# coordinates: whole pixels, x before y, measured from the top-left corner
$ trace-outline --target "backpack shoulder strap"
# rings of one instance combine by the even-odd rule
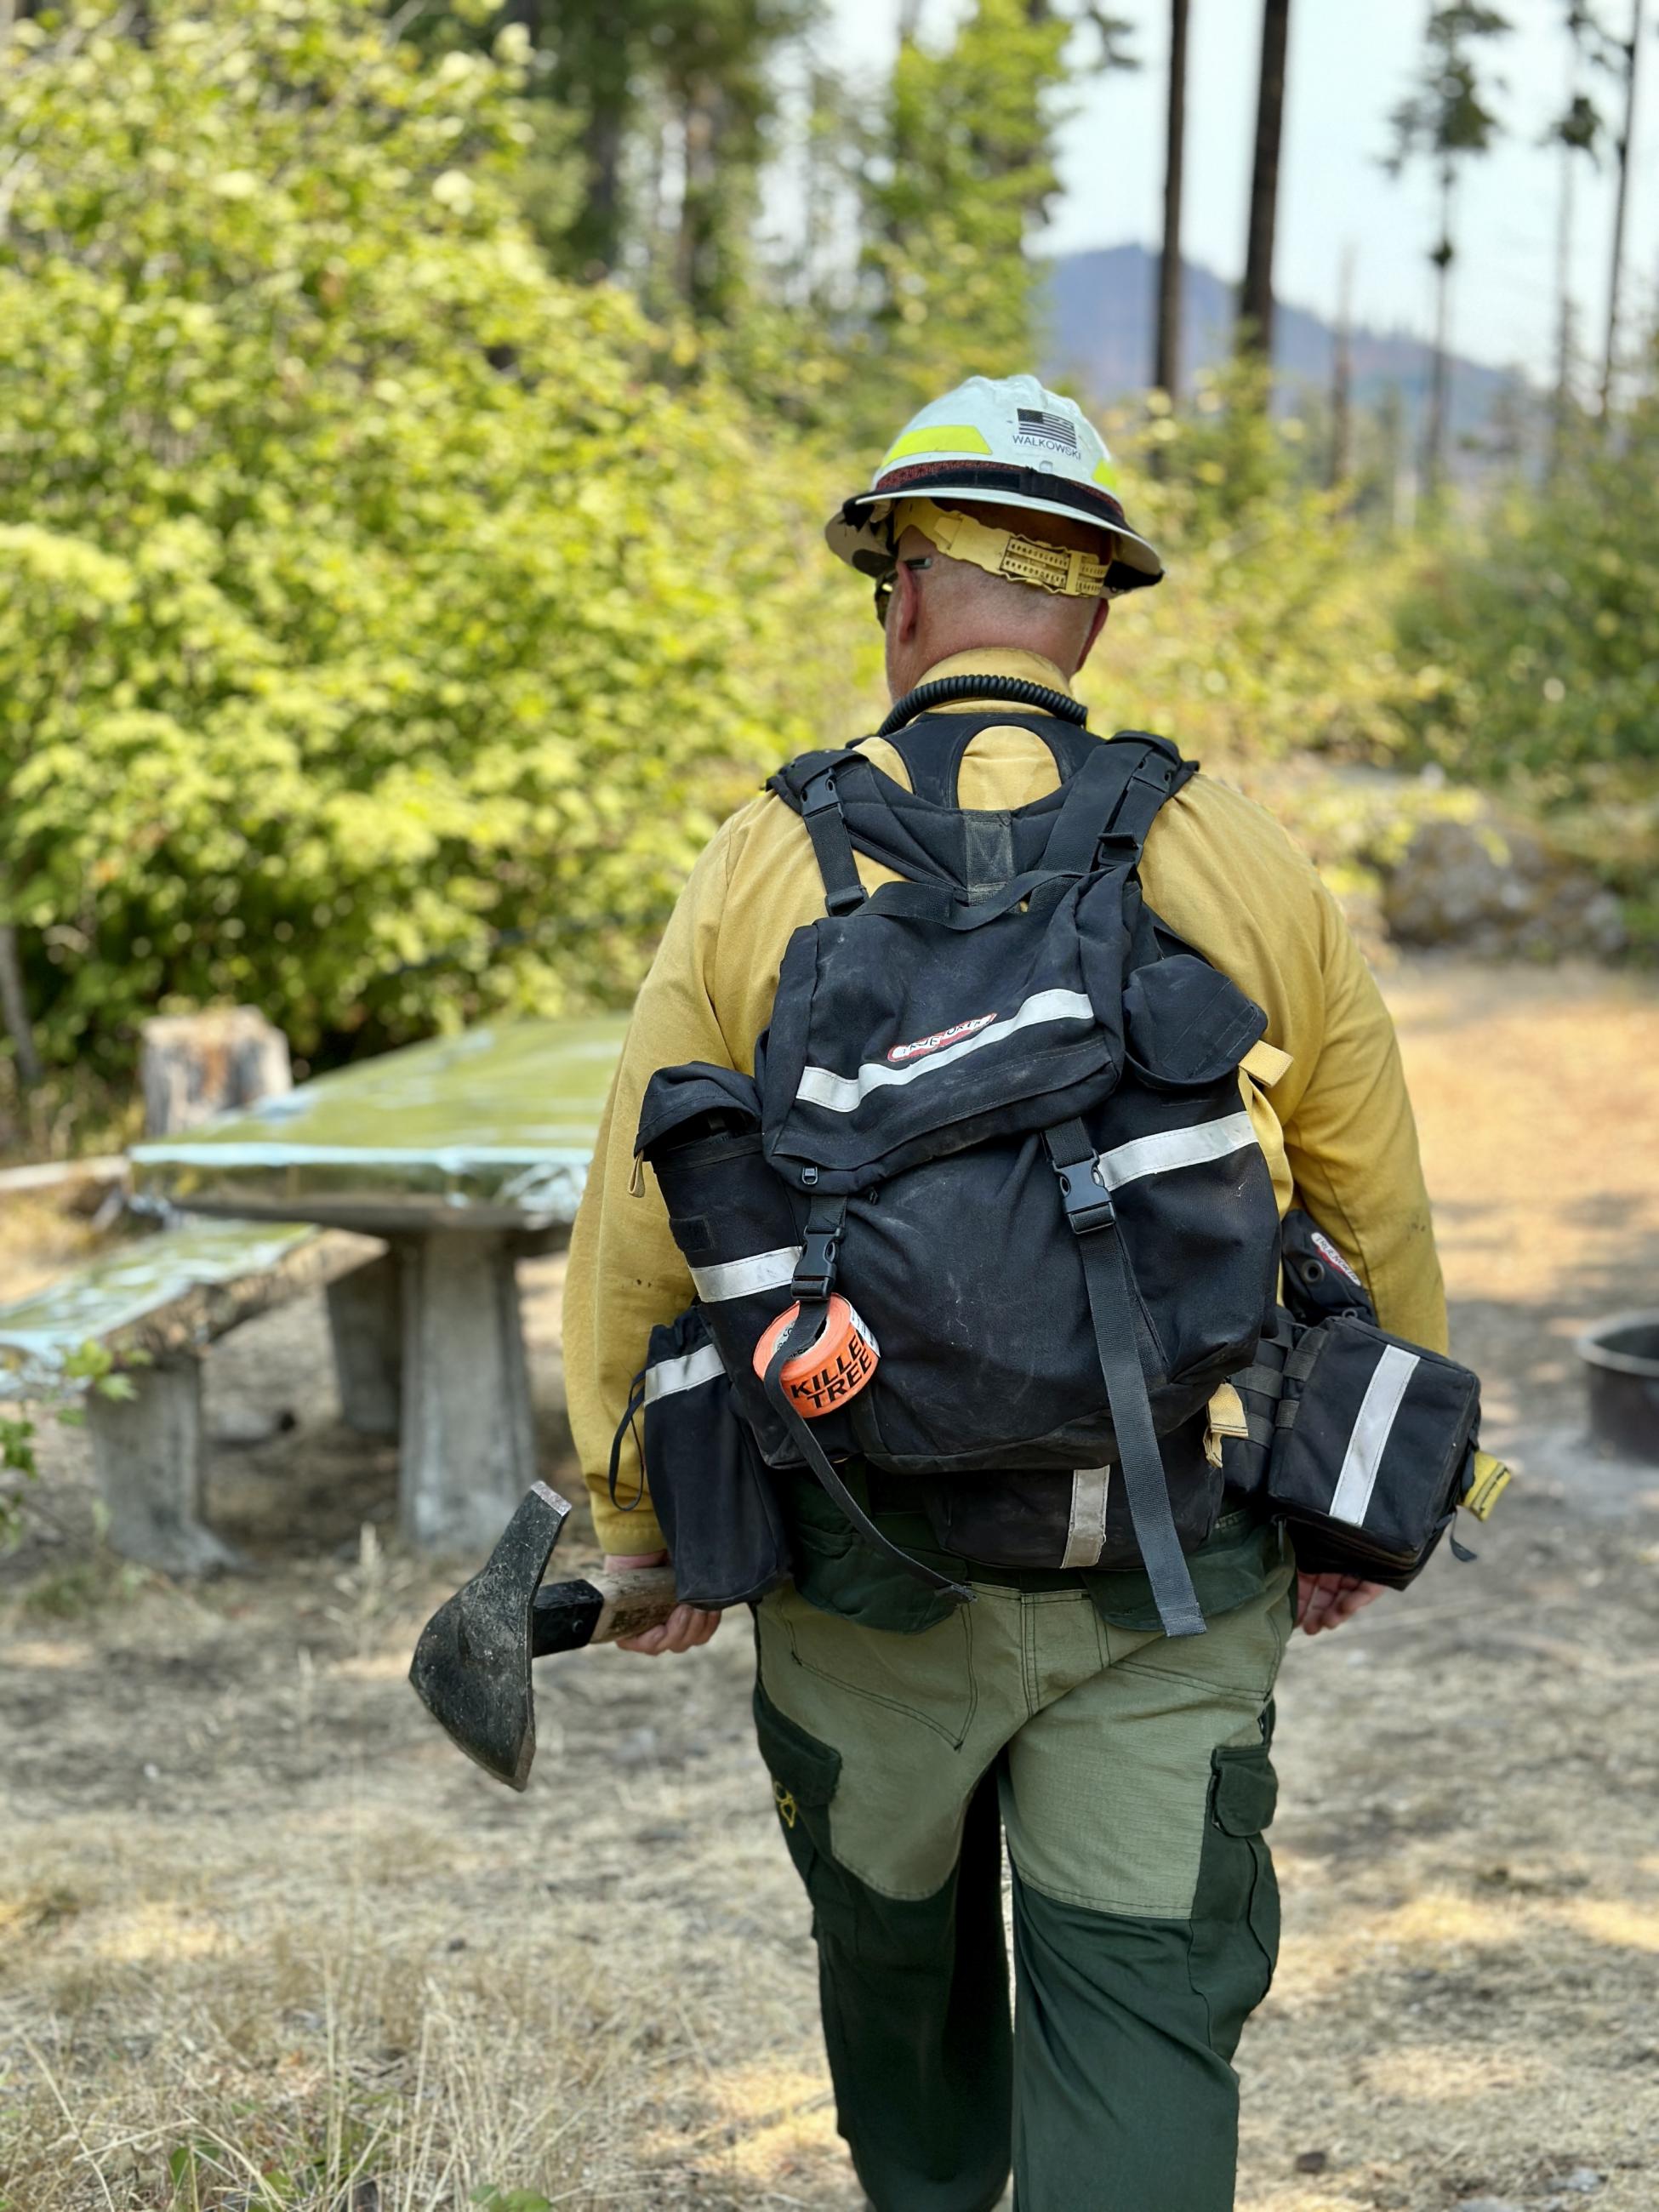
[[[957,786],[962,759],[973,738],[984,726],[983,717],[935,714],[890,733],[882,742],[892,747],[902,763],[912,793],[940,807],[957,807]]]
[[[952,809],[960,808],[959,781],[963,759],[975,739],[988,729],[1018,728],[1029,732],[1046,747],[1062,781],[1072,772],[1072,751],[1079,741],[1089,749],[1099,743],[1074,724],[1020,709],[953,714],[935,709],[886,734],[882,742],[892,747],[902,762],[912,793],[934,805]]]
[[[1146,732],[1121,732],[1099,744],[1086,758],[1071,781],[1042,858],[1045,869],[1081,874],[1095,865],[1098,848],[1109,836],[1131,865],[1138,865],[1146,834],[1162,804],[1197,772],[1196,763],[1184,762],[1172,742]]]
[[[1160,806],[1198,771],[1169,739],[1142,732],[1122,732],[1103,742],[1079,731],[1036,731],[1054,752],[1065,781],[1058,796],[1039,803],[1042,820],[1053,811],[1046,845],[1034,847],[1021,830],[1018,852],[999,846],[994,865],[966,848],[971,831],[1002,826],[1003,845],[1031,809],[1008,817],[963,813],[955,806],[954,784],[962,754],[975,731],[991,717],[956,718],[912,757],[900,746],[907,771],[927,789],[908,793],[880,774],[858,747],[810,751],[775,771],[765,786],[801,817],[813,847],[830,915],[845,915],[866,902],[855,855],[861,851],[905,879],[953,884],[961,899],[976,896],[975,887],[1037,869],[1076,876],[1097,866],[1102,842],[1111,837],[1119,864],[1138,865],[1146,836]],[[1041,835],[1040,819],[1033,817],[1029,830]],[[933,793],[950,790],[943,806]]]
[[[1115,733],[1110,744],[1139,748],[1139,756],[1108,828],[1113,836],[1133,844],[1137,866],[1153,820],[1164,805],[1199,773],[1199,763],[1184,760],[1173,741],[1152,732],[1127,731]]]
[[[799,815],[811,839],[824,889],[828,912],[833,915],[845,915],[863,903],[866,896],[858,871],[854,850],[836,788],[836,775],[860,758],[852,750],[802,755],[768,780],[767,787]]]

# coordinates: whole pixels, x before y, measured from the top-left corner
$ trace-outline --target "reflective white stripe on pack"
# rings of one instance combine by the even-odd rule
[[[905,1085],[1028,1028],[1054,1021],[1094,1021],[1093,1005],[1085,993],[1054,988],[1031,995],[1012,1015],[934,1053],[900,1066],[883,1060],[862,1064],[856,1077],[846,1077],[810,1065],[805,1069],[797,1091],[796,1100],[841,1113],[852,1113],[869,1094],[880,1089]]]
[[[698,1297],[706,1303],[718,1303],[787,1286],[792,1281],[803,1247],[795,1245],[773,1249],[726,1262],[690,1270]]]
[[[660,1362],[647,1370],[644,1389],[644,1403],[648,1406],[666,1396],[684,1392],[722,1376],[725,1370],[717,1348],[710,1343],[690,1353]]]
[[[1097,1157],[1097,1168],[1108,1192],[1144,1177],[1219,1159],[1257,1142],[1249,1114],[1242,1112],[1210,1121],[1133,1139]]]
[[[1329,1510],[1332,1518],[1362,1528],[1392,1429],[1411,1377],[1420,1363],[1418,1356],[1396,1345],[1386,1346],[1366,1389],[1349,1441]]]
[[[1073,1473],[1067,1537],[1061,1565],[1066,1569],[1095,1565],[1103,1555],[1106,1546],[1106,1520],[1110,1467],[1105,1466]]]

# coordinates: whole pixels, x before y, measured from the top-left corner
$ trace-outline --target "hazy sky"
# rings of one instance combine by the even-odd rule
[[[1389,110],[1402,93],[1419,51],[1426,0],[1294,0],[1276,262],[1280,295],[1329,314],[1334,307],[1344,248],[1355,247],[1355,310],[1363,321],[1426,332],[1431,325],[1431,275],[1424,253],[1433,237],[1432,192],[1424,177],[1394,184],[1379,168]],[[1498,102],[1510,134],[1492,158],[1470,164],[1463,198],[1453,343],[1467,356],[1503,366],[1517,362],[1547,380],[1552,373],[1559,157],[1537,144],[1568,82],[1561,0],[1498,0],[1516,28],[1491,50],[1507,87]],[[1158,239],[1169,8],[1160,0],[1115,0],[1115,11],[1133,20],[1142,69],[1088,82],[1062,141],[1063,196],[1045,243],[1057,250]],[[1256,85],[1261,0],[1191,0],[1185,252],[1232,278],[1240,273]],[[1644,40],[1627,238],[1625,327],[1651,314],[1659,273],[1659,38]],[[1611,179],[1580,170],[1575,259],[1583,338],[1599,353],[1605,313],[1612,204]],[[843,62],[884,64],[895,40],[898,0],[831,0],[836,50]],[[1631,0],[1603,0],[1604,15],[1621,34],[1627,33]],[[927,24],[947,26],[963,0],[929,0]]]

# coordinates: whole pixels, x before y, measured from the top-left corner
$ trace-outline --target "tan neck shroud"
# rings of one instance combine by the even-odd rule
[[[1036,587],[1055,595],[1096,599],[1104,595],[1109,563],[1096,556],[993,527],[966,514],[942,509],[929,499],[917,498],[896,501],[892,515],[893,542],[896,546],[905,528],[915,526],[943,555],[975,565],[988,573]]]

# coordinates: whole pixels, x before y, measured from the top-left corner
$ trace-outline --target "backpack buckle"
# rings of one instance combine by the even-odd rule
[[[1096,1160],[1091,1158],[1072,1164],[1052,1163],[1060,1182],[1067,1220],[1073,1232],[1080,1237],[1115,1223],[1115,1208],[1112,1199],[1101,1179]]]
[[[816,1198],[811,1206],[803,1235],[802,1250],[790,1284],[792,1296],[804,1301],[827,1299],[836,1281],[839,1243],[844,1229],[847,1201],[843,1195]]]
[[[801,1257],[796,1266],[789,1289],[797,1298],[807,1301],[827,1298],[835,1281],[838,1236],[828,1233],[814,1234],[809,1231],[804,1240]]]

